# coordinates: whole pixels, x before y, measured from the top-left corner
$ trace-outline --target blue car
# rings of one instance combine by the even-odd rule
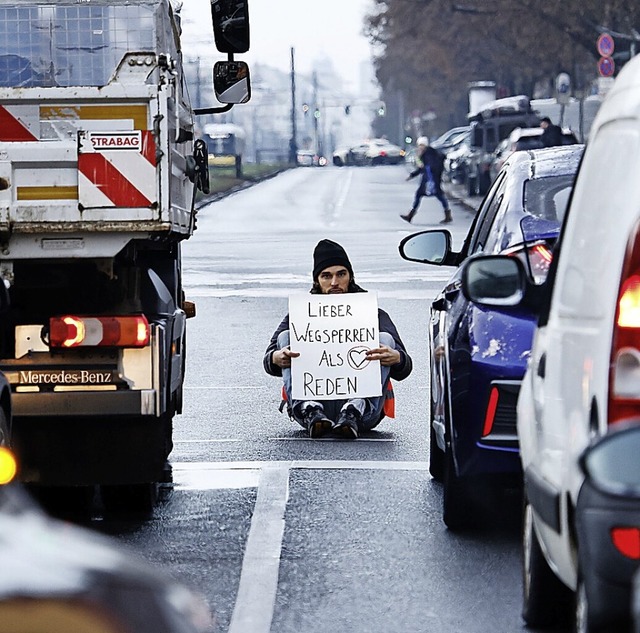
[[[473,526],[497,496],[491,495],[509,479],[520,482],[521,473],[516,426],[516,402],[528,360],[537,318],[537,305],[533,304],[518,308],[488,308],[468,300],[463,294],[459,267],[467,258],[482,254],[505,254],[520,258],[534,283],[541,284],[545,279],[584,145],[514,152],[504,164],[479,208],[460,252],[453,251],[451,235],[446,229],[424,231],[407,236],[399,244],[400,256],[410,261],[458,268],[431,305],[429,331],[431,380],[430,393],[430,446],[429,465],[431,475],[443,484],[443,520],[451,530]]]

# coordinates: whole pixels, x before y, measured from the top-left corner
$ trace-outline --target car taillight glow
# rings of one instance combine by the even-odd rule
[[[525,265],[529,267],[534,283],[538,285],[543,283],[546,279],[552,259],[552,251],[549,245],[544,242],[537,242],[530,245],[525,248],[520,246],[511,250],[505,251],[505,254],[518,257]]]
[[[625,557],[636,560],[640,560],[640,528],[632,527],[614,527],[610,532],[611,540],[616,549]]]
[[[482,435],[484,437],[488,436],[492,430],[499,398],[499,390],[494,386],[491,390],[485,416]]]
[[[608,415],[607,422],[611,424],[640,415],[640,222],[631,233],[625,253],[625,259],[623,264],[613,328],[609,381]]]
[[[51,347],[69,348],[82,346],[145,347],[150,341],[150,327],[148,321],[144,315],[127,316],[83,317],[68,315],[60,317],[54,317],[50,319],[49,328],[49,343]]]

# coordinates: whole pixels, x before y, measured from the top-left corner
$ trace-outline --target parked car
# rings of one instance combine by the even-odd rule
[[[490,168],[491,177],[492,181],[497,175],[506,160],[513,152],[518,151],[532,149],[539,149],[544,147],[542,139],[542,135],[544,131],[541,127],[535,127],[531,128],[517,128],[512,131],[509,136],[498,144],[494,153]],[[574,133],[569,129],[564,128],[562,132],[563,145],[577,144],[578,141]]]
[[[468,136],[470,130],[470,126],[462,126],[460,127],[455,127],[449,130],[430,143],[432,147],[437,149],[446,155],[450,151],[457,145],[460,140]]]
[[[354,165],[377,165],[398,164],[404,162],[405,156],[405,151],[400,147],[391,143],[385,139],[374,139],[362,143],[340,148],[333,153],[333,164],[337,166]]]
[[[0,557],[3,563],[0,578],[0,633],[22,632],[45,633],[60,631],[79,633],[212,633],[215,628],[210,609],[201,596],[173,579],[159,568],[141,560],[111,539],[85,528],[76,527],[68,522],[48,518],[17,483],[0,486]]]
[[[594,439],[640,417],[640,328],[638,291],[640,279],[640,210],[637,172],[640,158],[640,58],[635,58],[623,67],[594,121],[544,292],[536,334],[517,406],[517,424],[525,482],[525,507],[523,527],[524,575],[523,616],[529,626],[553,625],[574,603],[578,632],[624,630],[618,623],[630,619],[631,570],[638,567],[639,524],[636,516],[626,518],[618,527],[628,528],[634,555],[622,566],[615,545],[595,552],[578,519],[581,496],[586,484],[580,456]],[[497,285],[513,284],[513,292],[499,296],[499,305],[509,302],[518,311],[533,291],[517,261],[511,259],[502,271],[487,271]],[[592,583],[592,574],[607,567],[607,583]],[[603,522],[612,519],[611,509],[598,509]],[[550,590],[548,579],[558,579]],[[620,468],[617,461],[610,466]]]
[[[430,309],[429,336],[431,368],[429,469],[433,477],[443,483],[443,519],[449,528],[456,529],[474,524],[481,513],[484,493],[494,491],[510,477],[518,483],[521,474],[516,427],[516,403],[521,381],[525,371],[536,320],[535,305],[516,311],[496,307],[490,310],[472,303],[461,291],[461,277],[458,269],[437,296]],[[402,240],[399,247],[401,256],[409,261],[458,267],[469,257],[484,253],[504,253],[525,263],[532,283],[540,284],[544,281],[574,177],[582,152],[582,146],[515,153],[507,162],[479,208],[460,252],[453,251],[450,232],[446,230],[431,230],[412,234]]]
[[[327,162],[326,158],[317,154],[317,153],[312,150],[297,150],[297,164],[300,166],[325,166]]]
[[[466,184],[468,173],[469,159],[471,155],[470,137],[468,133],[458,140],[456,144],[445,156],[443,177],[448,181],[457,184]]]

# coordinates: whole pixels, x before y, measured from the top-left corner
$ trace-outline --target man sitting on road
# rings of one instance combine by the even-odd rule
[[[264,356],[263,363],[266,373],[283,378],[291,417],[309,432],[309,437],[316,438],[333,432],[347,439],[357,439],[359,432],[372,429],[381,421],[387,385],[390,378],[401,381],[412,372],[412,360],[407,352],[394,324],[386,312],[379,308],[378,317],[380,338],[379,347],[369,350],[366,355],[368,361],[380,360],[381,370],[382,396],[346,400],[304,401],[291,399],[291,359],[300,356],[299,352],[289,349],[289,314],[286,315],[272,336]],[[319,241],[314,251],[312,294],[327,294],[367,292],[355,283],[353,270],[346,252],[340,245],[328,239]]]

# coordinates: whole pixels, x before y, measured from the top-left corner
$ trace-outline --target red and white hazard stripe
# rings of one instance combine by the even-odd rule
[[[20,105],[16,106],[0,106],[0,142],[14,142],[37,141],[39,134],[39,109],[38,105]]]
[[[102,134],[110,139],[99,138],[92,142],[91,133],[86,133],[80,142],[78,161],[79,183],[79,202],[84,208],[123,207],[150,207],[157,201],[155,144],[152,132],[148,131],[130,132]],[[141,135],[138,142],[132,142],[131,137],[136,134]]]

